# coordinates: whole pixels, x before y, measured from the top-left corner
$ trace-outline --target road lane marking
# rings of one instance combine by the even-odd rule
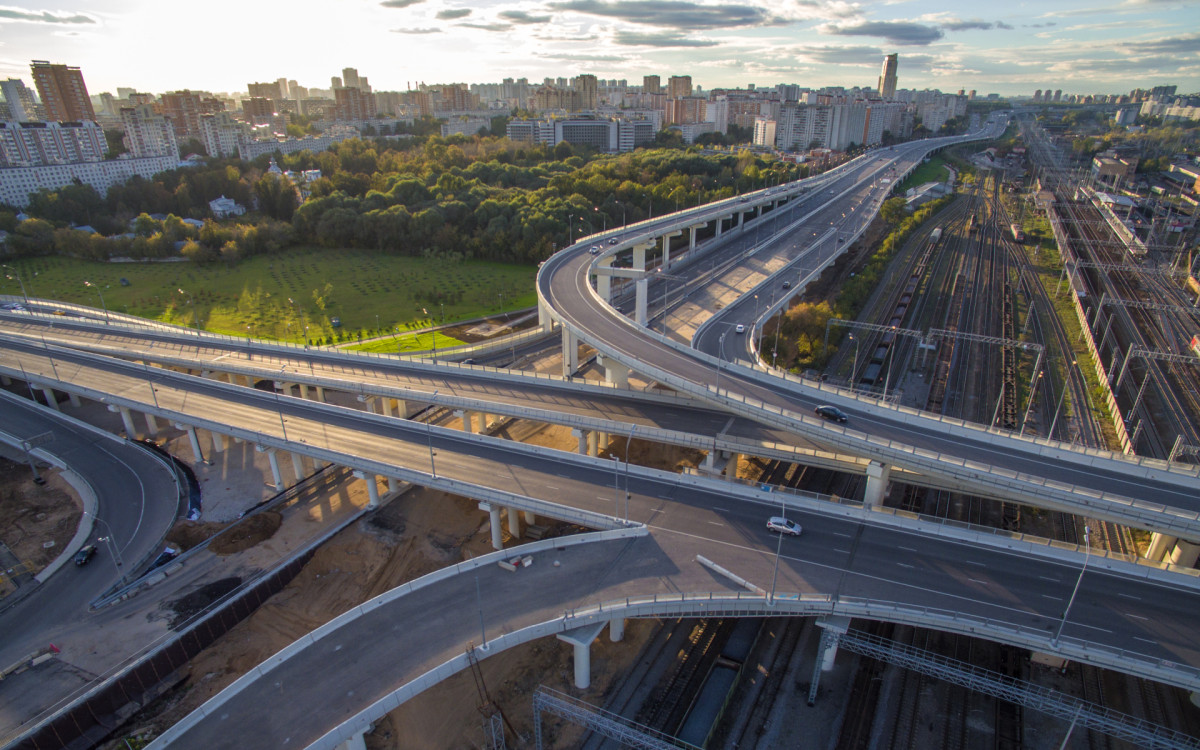
[[[987,568],[987,564],[979,561],[971,560],[965,560],[964,563]]]
[[[973,578],[969,578],[970,581],[981,584],[986,585],[988,585],[989,581]]]
[[[1045,598],[1057,601],[1061,601],[1061,597],[1045,594],[1040,595],[1044,598]]]
[[[1145,642],[1156,646],[1159,645],[1157,641],[1136,636],[1132,636],[1133,639]]]
[[[1147,617],[1130,613],[1125,613],[1130,617],[1145,621],[1147,621],[1150,619]]]
[[[901,563],[896,563],[901,567],[902,567],[910,569],[914,569],[914,566],[909,564]]]
[[[1118,596],[1122,597],[1136,601],[1141,601],[1140,597],[1125,593],[1117,593]]]
[[[718,526],[724,526],[725,524],[721,522],[715,521],[710,521],[712,520],[706,522],[710,524]]]
[[[1038,578],[1043,580],[1055,582],[1059,582],[1059,580],[1060,579],[1051,577],[1043,576],[1039,575]]]
[[[849,550],[837,548],[833,550],[838,553],[847,554],[849,554]]]
[[[724,508],[716,507],[714,505],[713,510],[721,512],[729,512],[728,509]]]
[[[546,485],[545,486],[546,488],[552,490],[558,491],[560,488],[556,486]]]
[[[898,548],[909,552],[917,553],[918,551],[917,549],[909,547],[901,546]]]
[[[851,538],[852,536],[853,535],[845,533],[837,532],[830,532],[834,535],[846,538]]]

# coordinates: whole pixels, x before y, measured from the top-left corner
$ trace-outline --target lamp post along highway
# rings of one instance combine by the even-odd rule
[[[1084,529],[1084,549],[1085,555],[1083,564],[1081,568],[1073,589],[1053,638],[1051,640],[1051,644],[1054,648],[1058,648],[1060,638],[1074,601],[1079,589],[1090,558],[1090,547],[1089,528],[1085,522]]]
[[[1049,429],[1046,435],[1047,438],[1053,438],[1054,432],[1065,397],[1068,389],[1068,385],[1071,373],[1068,371],[1065,376],[1059,401],[1056,407],[1053,419]],[[1077,366],[1077,360],[1072,360],[1071,367]]]
[[[100,299],[105,316],[105,320],[106,324],[111,324],[110,318],[105,301],[99,287],[89,281],[84,280],[84,283],[87,287],[95,289]]]
[[[430,457],[431,473],[434,479],[437,478],[434,458],[435,454],[432,444],[432,426],[431,422],[432,416],[432,412],[426,421],[427,429],[427,438]],[[433,391],[433,399],[438,395],[438,390]],[[436,408],[436,405],[431,405],[431,408]]]

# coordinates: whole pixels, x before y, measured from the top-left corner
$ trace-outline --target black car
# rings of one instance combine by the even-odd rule
[[[95,545],[87,545],[78,550],[74,557],[74,564],[77,566],[82,566],[88,563],[92,557],[96,554],[96,549]]]
[[[826,420],[841,423],[847,422],[847,415],[835,406],[829,405],[819,405],[814,408],[815,414]]]

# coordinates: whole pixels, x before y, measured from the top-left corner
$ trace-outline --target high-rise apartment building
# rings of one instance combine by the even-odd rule
[[[164,115],[171,119],[177,139],[201,138],[200,123],[200,116],[224,111],[224,104],[206,92],[193,92],[189,90],[163,93],[160,99],[161,110]]]
[[[586,111],[596,110],[598,103],[598,83],[595,75],[587,74],[583,74],[576,77],[574,83],[574,88],[579,94],[579,108]]]
[[[262,98],[271,99],[284,98],[281,93],[280,82],[255,83],[251,83],[247,85],[248,95],[253,98]]]
[[[669,124],[690,124],[703,122],[707,120],[707,100],[702,97],[684,97],[680,98],[669,98],[666,103],[665,121]]]
[[[360,81],[357,69],[353,68],[344,68],[342,72],[343,87],[354,88],[360,88]]]
[[[89,120],[94,121],[96,117],[80,68],[76,67],[34,60],[31,65],[33,79],[44,108],[46,119],[50,121],[78,121]]]
[[[276,109],[273,101],[269,99],[258,97],[253,97],[242,101],[242,106],[243,116],[246,121],[254,124],[270,122],[274,115]]]
[[[101,161],[107,149],[107,142],[102,129],[95,121],[76,121],[26,122],[0,122],[0,168],[54,165]]]
[[[897,86],[898,60],[898,54],[895,53],[885,56],[883,63],[880,77],[878,87],[880,95],[883,99],[891,99],[895,97]]]
[[[331,89],[335,90],[343,87],[343,83],[341,77],[334,76],[330,78],[331,82]]]
[[[662,93],[661,80],[659,75],[648,75],[643,77],[643,93],[648,94],[658,94]]]
[[[692,76],[671,76],[668,80],[668,87],[667,94],[670,99],[679,98],[692,96],[693,92]]]
[[[354,87],[344,87],[335,90],[335,120],[363,120],[373,118],[376,114],[375,98]]]
[[[158,113],[149,104],[135,107],[120,108],[120,116],[125,133],[124,140],[125,146],[135,158],[166,156],[177,156],[178,150],[174,129],[170,120]]]
[[[0,83],[0,92],[8,105],[9,111],[8,119],[21,122],[37,120],[37,110],[32,91],[24,85],[23,80],[10,78]]]
[[[209,156],[220,158],[239,155],[239,147],[249,142],[249,126],[236,120],[227,111],[218,113],[201,115],[199,119],[201,133],[200,138]]]

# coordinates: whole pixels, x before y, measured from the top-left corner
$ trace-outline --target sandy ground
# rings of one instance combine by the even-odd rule
[[[46,481],[44,485],[36,485],[28,465],[0,459],[0,541],[19,562],[14,566],[10,557],[0,573],[0,597],[14,591],[10,578],[40,572],[62,552],[73,537],[81,516],[82,506],[74,490],[61,478],[57,469],[39,468],[39,472]]]

